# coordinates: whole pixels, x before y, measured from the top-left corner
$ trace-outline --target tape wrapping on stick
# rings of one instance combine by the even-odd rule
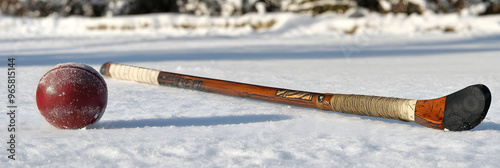
[[[114,78],[124,80],[128,80],[143,83],[159,85],[158,81],[157,79],[160,72],[161,71],[155,70],[154,70],[138,67],[125,65],[117,64],[110,64],[109,69],[109,73],[112,78]]]
[[[331,100],[330,99],[332,110],[334,111],[351,114],[386,118],[391,119],[414,122],[415,120],[414,111],[415,113],[415,107],[417,100],[406,99],[374,96],[356,95],[337,94],[333,94]]]

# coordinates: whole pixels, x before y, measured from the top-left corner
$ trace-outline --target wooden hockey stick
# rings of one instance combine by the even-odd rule
[[[247,84],[221,80],[179,74],[132,66],[108,62],[102,65],[100,70],[101,74],[113,78],[151,84],[177,87],[233,96],[256,99],[266,101],[306,107],[352,114],[386,118],[417,123],[431,128],[445,130],[456,131],[469,130],[480,124],[485,117],[489,108],[491,101],[491,94],[488,88],[483,84],[472,85],[456,92],[440,98],[425,100],[417,100],[374,96],[339,94],[319,93],[292,90]]]

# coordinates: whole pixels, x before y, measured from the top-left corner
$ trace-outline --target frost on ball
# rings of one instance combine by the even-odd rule
[[[91,67],[83,64],[75,63],[65,63],[56,66],[45,74],[39,81],[36,94],[36,102],[41,114],[47,122],[56,127],[62,129],[79,129],[97,122],[102,116],[105,110],[107,102],[107,89],[105,81],[99,73]]]

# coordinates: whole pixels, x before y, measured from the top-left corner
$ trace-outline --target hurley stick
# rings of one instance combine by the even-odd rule
[[[478,125],[485,117],[489,108],[491,100],[491,94],[489,90],[485,85],[479,84],[470,86],[449,95],[435,99],[423,100],[418,100],[360,95],[317,93],[261,86],[234,82],[200,77],[179,74],[108,62],[103,65],[100,70],[101,74],[113,78],[151,84],[177,87],[233,96],[256,99],[266,101],[306,107],[352,114],[385,118],[413,122],[432,128],[437,129],[454,131],[469,130]]]

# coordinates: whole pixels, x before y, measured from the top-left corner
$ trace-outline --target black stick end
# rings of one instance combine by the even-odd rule
[[[486,116],[488,110],[490,106],[491,100],[491,94],[489,89],[484,85],[480,84],[470,86],[451,94],[446,97],[446,101],[444,114],[443,119],[443,126],[445,130],[454,131],[470,130],[479,125]]]

